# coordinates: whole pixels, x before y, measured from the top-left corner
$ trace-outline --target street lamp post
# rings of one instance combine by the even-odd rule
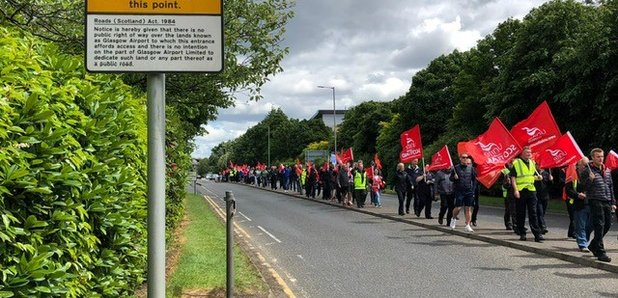
[[[337,152],[337,143],[336,124],[336,117],[335,98],[335,87],[327,86],[316,86],[319,88],[330,89],[332,90],[333,108],[333,121],[334,141],[334,149],[335,155]]]

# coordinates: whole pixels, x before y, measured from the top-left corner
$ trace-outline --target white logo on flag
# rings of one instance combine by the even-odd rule
[[[543,135],[546,134],[546,130],[542,130],[536,127],[529,128],[527,127],[523,127],[522,130],[523,130],[532,138],[538,137]]]

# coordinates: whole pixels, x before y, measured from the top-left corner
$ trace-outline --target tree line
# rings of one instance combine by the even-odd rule
[[[570,131],[584,151],[594,147],[613,149],[618,140],[618,130],[613,129],[618,122],[618,22],[618,1],[614,0],[595,2],[591,1],[555,0],[532,10],[521,20],[509,19],[499,24],[492,33],[477,42],[476,46],[466,52],[456,51],[434,58],[426,68],[413,75],[410,88],[405,95],[387,102],[366,101],[348,110],[342,123],[338,128],[337,138],[338,148],[353,147],[355,159],[371,160],[376,152],[384,163],[386,179],[392,179],[400,152],[399,138],[401,133],[416,124],[421,125],[425,156],[430,156],[446,144],[451,148],[456,148],[459,141],[471,139],[484,132],[493,118],[498,116],[508,128],[526,117],[544,100],[548,102],[562,132]],[[221,158],[224,150],[226,159],[241,163],[254,160],[233,148],[239,139],[251,137],[243,136],[238,139],[221,144],[214,149],[210,159]],[[300,157],[297,151],[290,151],[284,156],[278,156],[274,160],[293,160]],[[330,142],[328,148],[333,148],[332,131],[322,140]],[[263,151],[259,150],[251,155],[262,160]]]

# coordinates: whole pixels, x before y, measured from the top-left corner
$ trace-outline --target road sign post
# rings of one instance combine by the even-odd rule
[[[165,297],[165,118],[165,72],[192,72],[213,73],[223,71],[223,0],[86,0],[86,50],[85,61],[86,69],[91,72],[149,72],[147,81],[148,147],[148,297]]]

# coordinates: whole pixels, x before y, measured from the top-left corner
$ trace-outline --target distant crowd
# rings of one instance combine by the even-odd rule
[[[611,171],[604,166],[604,151],[598,148],[591,150],[590,159],[584,157],[575,166],[554,170],[555,176],[547,169],[541,169],[532,158],[530,147],[525,147],[520,156],[507,164],[501,172],[501,185],[504,202],[504,225],[507,230],[513,230],[523,242],[527,240],[527,231],[531,231],[536,242],[543,242],[548,229],[545,219],[549,198],[549,185],[554,184],[563,185],[563,198],[571,220],[566,237],[575,239],[580,251],[592,253],[599,261],[610,262],[604,247],[603,238],[610,228],[618,194],[618,186],[614,184],[618,170]],[[326,163],[319,167],[309,162],[304,166],[300,164],[272,166],[268,168],[252,167],[242,170],[232,166],[221,173],[223,181],[241,182],[275,190],[282,188],[284,192],[294,192],[312,198],[320,197],[349,207],[365,208],[368,193],[371,205],[378,208],[382,206],[381,195],[386,186],[381,174],[381,169],[373,161],[365,168],[363,160],[335,165]],[[451,168],[433,172],[419,166],[419,160],[413,160],[406,168],[402,162],[398,164],[394,183],[388,187],[396,192],[399,204],[397,213],[401,216],[410,213],[410,206],[417,217],[423,213],[426,218],[433,219],[431,211],[432,202],[440,200],[438,223],[456,229],[460,211],[464,213],[464,231],[471,233],[477,224],[480,188],[477,180],[476,167],[469,155],[464,153],[459,155],[460,163]],[[528,216],[528,228],[525,223]]]

